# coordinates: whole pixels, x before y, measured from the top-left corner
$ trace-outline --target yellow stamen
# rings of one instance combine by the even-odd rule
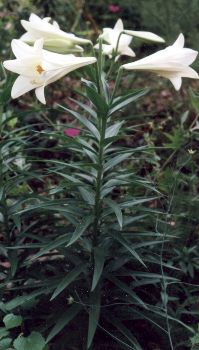
[[[44,69],[40,66],[42,65],[37,65],[36,67],[36,71],[40,74],[42,74],[43,71],[44,73]]]

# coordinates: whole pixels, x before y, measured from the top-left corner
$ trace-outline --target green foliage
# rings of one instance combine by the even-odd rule
[[[152,116],[147,113],[136,115],[137,107],[149,90],[144,88],[127,91],[113,91],[112,84],[107,82],[104,74],[96,74],[95,68],[84,70],[82,82],[83,93],[75,92],[68,102],[58,103],[51,109],[42,110],[38,105],[27,109],[21,105],[10,103],[10,90],[13,79],[5,76],[2,70],[0,136],[0,260],[1,296],[0,313],[2,320],[0,331],[0,350],[28,350],[105,349],[108,341],[110,349],[147,349],[153,347],[164,349],[189,349],[188,339],[191,339],[193,350],[197,345],[198,333],[193,330],[198,321],[198,282],[197,277],[199,265],[198,244],[198,154],[194,152],[198,142],[198,121],[194,113],[198,113],[198,95],[190,89],[190,104],[194,111],[182,113],[177,119],[176,111],[169,111],[173,118],[167,113]],[[154,30],[153,16],[165,15],[164,7],[171,11],[170,3],[161,7],[162,2],[138,2],[120,3],[127,24],[132,14],[138,30],[141,18],[145,18],[146,12],[153,9],[149,29]],[[42,14],[55,16],[63,11],[63,6],[67,4],[67,12],[73,6],[73,14],[78,4],[43,1]],[[88,2],[85,7],[96,12],[100,7],[99,22],[108,19],[112,24],[113,16],[104,11],[108,4],[101,0],[97,4]],[[80,131],[80,135],[74,138],[66,136],[63,130],[75,125]],[[155,20],[158,34],[167,36],[167,28]],[[172,16],[176,16],[181,7],[179,2],[175,1],[176,8]],[[172,34],[176,34],[179,27],[176,21]],[[150,344],[151,338],[158,339],[156,344]],[[68,26],[75,24],[71,15]],[[61,123],[64,116],[67,120],[66,126]],[[42,2],[38,1],[33,4],[39,7]],[[125,78],[122,82],[122,90],[126,83]],[[31,2],[26,2],[27,10]],[[167,19],[161,17],[164,24]]]
[[[45,341],[39,332],[33,332],[27,337],[26,337],[19,335],[15,340],[13,344],[15,350],[24,350],[28,349],[37,350],[44,350],[45,345]]]

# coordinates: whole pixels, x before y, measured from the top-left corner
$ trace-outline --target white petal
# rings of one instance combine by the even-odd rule
[[[124,32],[129,35],[130,35],[143,39],[156,42],[165,42],[165,40],[159,36],[151,32],[143,31],[139,31],[125,30]]]
[[[65,55],[56,53],[55,52],[51,52],[46,50],[43,50],[44,67],[45,67],[47,63],[52,63],[55,68],[58,67],[62,67],[65,65],[72,64],[70,63],[74,62],[75,57],[73,54],[69,54]]]
[[[52,17],[45,17],[41,20],[48,22],[50,22],[51,18]]]
[[[113,29],[109,28],[103,28],[103,33],[98,37],[104,40],[108,43],[111,43],[112,39],[112,35]]]
[[[37,98],[41,103],[46,104],[46,101],[44,93],[44,86],[42,86],[37,88],[36,87],[35,93]]]
[[[128,46],[124,48],[120,51],[121,56],[122,55],[126,55],[131,57],[135,57],[136,56],[134,51],[129,47]]]
[[[124,28],[123,23],[121,19],[118,19],[115,25],[113,30],[116,30],[120,32],[123,31]]]
[[[15,80],[15,81],[12,88],[11,92],[11,96],[13,99],[17,98],[26,93],[34,89],[35,87],[36,86],[32,84],[30,80],[31,79],[26,77],[20,76]]]
[[[28,31],[35,39],[45,38],[43,39],[63,38],[67,39],[72,42],[76,44],[86,44],[91,43],[91,41],[87,39],[79,38],[74,35],[70,33],[65,32],[53,25],[40,19],[37,15],[36,18],[34,16],[34,21],[29,22],[24,20],[20,21],[25,30]]]
[[[31,56],[29,58],[23,59],[17,59],[5,61],[3,63],[4,67],[9,70],[15,73],[23,75],[27,77],[38,77],[39,75],[35,69],[35,68],[37,65],[41,65],[41,62],[37,57]]]
[[[114,47],[113,49],[112,45],[104,44],[102,44],[102,50],[103,54],[107,55],[111,55],[113,51]],[[93,47],[96,49],[99,49],[99,44],[97,44]]]
[[[131,38],[133,37],[125,34],[121,34],[119,41],[119,47],[122,46],[126,46],[130,45],[131,42],[133,38]],[[119,36],[118,34],[117,39],[115,43],[115,47],[116,47],[118,40]]]
[[[174,86],[175,90],[177,90],[177,92],[180,88],[182,83],[182,79],[183,78],[179,77],[175,76],[177,77],[169,78],[171,82]]]
[[[34,44],[34,49],[36,53],[39,52],[37,53],[41,53],[42,47],[43,49],[44,39],[42,38],[37,40],[36,40]]]
[[[172,46],[178,48],[183,48],[184,46],[184,35],[181,33],[178,37],[177,39]]]
[[[14,39],[13,39],[11,43],[12,50],[14,54],[17,58],[23,58],[28,57],[33,54],[34,50],[33,48],[20,40]]]
[[[59,29],[60,28],[58,23],[55,21],[53,21],[53,26],[54,26]]]
[[[20,37],[20,40],[25,41],[23,42],[31,43],[31,44],[35,41],[34,36],[33,36],[29,33],[28,32],[24,34]]]
[[[31,22],[36,24],[40,23],[41,19],[40,17],[33,13],[32,12],[29,18],[29,22],[30,20]]]
[[[194,69],[190,67],[186,67],[183,71],[181,75],[183,77],[191,78],[195,79],[199,79],[199,75],[198,74]]]
[[[87,65],[92,64],[96,62],[96,58],[94,57],[76,57],[72,55],[73,57],[72,61],[64,66],[61,67],[50,71],[47,71],[45,75],[45,86],[58,80],[70,72],[77,69]]]
[[[184,48],[178,51],[180,52],[178,53],[176,53],[176,57],[177,55],[178,54],[178,56],[176,60],[180,62],[180,63],[184,65],[188,65],[192,64],[195,60],[198,54],[198,52],[194,50],[186,48]],[[175,56],[174,59],[175,61]]]

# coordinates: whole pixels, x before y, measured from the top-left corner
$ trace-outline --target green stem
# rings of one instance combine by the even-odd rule
[[[110,104],[112,103],[115,96],[115,94],[119,86],[123,70],[121,67],[120,67],[118,71],[118,73],[116,79],[114,88],[111,99]]]
[[[106,116],[103,116],[101,120],[100,135],[99,147],[98,158],[98,163],[97,161],[98,167],[98,171],[96,181],[95,203],[94,210],[94,215],[93,236],[93,245],[95,246],[97,243],[97,239],[99,232],[99,221],[100,223],[102,205],[101,198],[101,190],[103,182],[104,162],[104,143],[106,130],[107,118]]]

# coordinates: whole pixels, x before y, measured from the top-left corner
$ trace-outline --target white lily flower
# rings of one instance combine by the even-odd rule
[[[144,58],[134,62],[122,65],[123,69],[132,70],[147,70],[155,73],[161,76],[169,79],[174,86],[176,90],[180,89],[182,82],[182,77],[197,79],[199,78],[198,73],[188,66],[193,63],[198,53],[197,51],[188,48],[184,48],[184,37],[181,33],[173,45],[166,48]]]
[[[131,36],[125,34],[121,34],[124,30],[123,23],[121,19],[118,19],[113,29],[111,28],[105,28],[104,27],[103,32],[100,36],[101,39],[105,40],[108,44],[102,44],[102,48],[103,54],[107,55],[111,58],[115,52],[116,56],[117,54],[116,61],[121,55],[125,55],[133,57],[136,56],[134,52],[129,46],[132,40]],[[95,45],[95,49],[99,49],[99,44]]]
[[[43,50],[43,39],[36,40],[34,46],[32,47],[21,41],[14,39],[11,44],[12,49],[17,59],[4,61],[3,64],[5,68],[19,75],[12,88],[11,97],[15,99],[28,92],[34,89],[36,96],[41,103],[45,104],[46,102],[44,93],[44,89],[48,84],[52,83],[61,78],[70,72],[79,68],[96,62],[96,57],[77,57],[72,54],[64,55]]]
[[[22,25],[27,32],[19,39],[27,43],[32,44],[38,39],[43,38],[44,40],[44,48],[48,50],[53,51],[60,53],[67,53],[80,52],[84,50],[77,44],[83,45],[91,43],[91,41],[86,39],[80,38],[71,33],[67,33],[61,30],[57,22],[54,20],[52,24],[48,22],[52,19],[50,17],[46,17],[42,19],[38,16],[34,14],[31,14],[29,20],[30,21],[20,20]]]

